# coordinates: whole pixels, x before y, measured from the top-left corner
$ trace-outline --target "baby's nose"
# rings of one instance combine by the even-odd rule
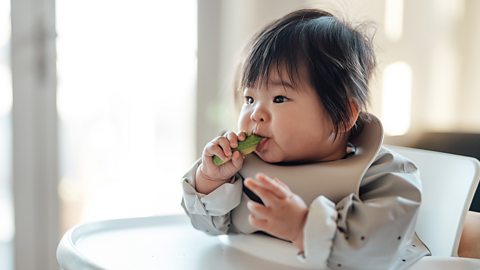
[[[265,109],[258,105],[252,113],[250,118],[254,121],[257,122],[264,122],[268,120],[268,113]]]

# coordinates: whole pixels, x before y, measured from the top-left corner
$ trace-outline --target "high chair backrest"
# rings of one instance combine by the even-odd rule
[[[416,231],[420,238],[428,247],[434,256],[457,256],[458,245],[461,235],[465,217],[480,179],[480,164],[478,160],[474,158],[426,150],[395,146],[388,146],[386,147],[404,156],[414,162],[419,167],[423,193],[421,206],[416,227]]]

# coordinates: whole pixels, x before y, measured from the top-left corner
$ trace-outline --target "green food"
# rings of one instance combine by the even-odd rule
[[[243,141],[239,141],[238,143],[238,147],[231,150],[234,152],[238,150],[243,156],[247,155],[253,152],[256,148],[258,144],[263,138],[254,134],[247,136],[245,140]],[[228,160],[224,161],[219,158],[218,156],[214,156],[213,159],[215,165],[219,166],[227,162]]]

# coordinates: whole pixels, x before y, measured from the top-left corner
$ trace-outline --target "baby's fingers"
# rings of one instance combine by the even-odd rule
[[[222,136],[217,138],[216,142],[223,150],[226,156],[230,158],[232,155],[232,149],[231,149],[229,140],[225,137]]]
[[[244,141],[247,137],[247,133],[244,131],[242,131],[238,133],[238,137],[239,141]]]
[[[237,134],[235,132],[231,131],[230,131],[225,134],[225,137],[229,140],[231,149],[232,148],[237,148],[240,141],[244,141],[246,139],[247,135],[247,133],[243,131],[242,131]]]
[[[257,173],[256,177],[259,181],[260,185],[271,191],[274,195],[281,199],[285,198],[289,195],[288,191],[288,187],[284,187],[279,179],[275,180],[261,173]]]
[[[266,207],[258,203],[251,201],[250,200],[247,204],[247,206],[251,213],[256,217],[262,219],[267,219],[269,215],[269,209]]]
[[[236,133],[230,131],[226,133],[225,136],[228,140],[231,148],[235,148],[238,147],[238,143],[239,139]]]
[[[259,197],[264,202],[267,207],[274,206],[278,203],[278,199],[270,190],[259,184],[260,183],[252,178],[246,178],[244,182],[245,186],[247,187]]]
[[[282,181],[276,177],[273,177],[273,180],[278,183],[281,187],[283,187],[285,191],[290,192],[291,192],[291,191],[287,184],[286,184]]]
[[[207,157],[206,159],[210,158],[214,156],[218,156],[221,160],[226,161],[230,159],[232,154],[229,145],[228,140],[224,137],[220,137],[207,144],[204,151],[204,156]]]
[[[268,224],[268,220],[262,219],[261,219],[257,217],[252,214],[251,213],[248,217],[249,223],[253,226],[263,231],[267,231]]]
[[[232,156],[232,163],[235,168],[237,171],[241,169],[243,165],[244,159],[244,158],[239,151],[235,151]]]

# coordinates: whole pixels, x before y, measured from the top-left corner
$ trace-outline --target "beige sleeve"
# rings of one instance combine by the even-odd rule
[[[182,178],[182,187],[183,193],[182,206],[189,217],[193,226],[197,229],[213,235],[226,234],[229,230],[231,223],[230,212],[240,203],[242,192],[242,181],[238,181],[239,175],[235,175],[230,181],[222,185],[207,195],[197,192],[195,188],[195,173],[201,161],[197,161],[193,166]]]

